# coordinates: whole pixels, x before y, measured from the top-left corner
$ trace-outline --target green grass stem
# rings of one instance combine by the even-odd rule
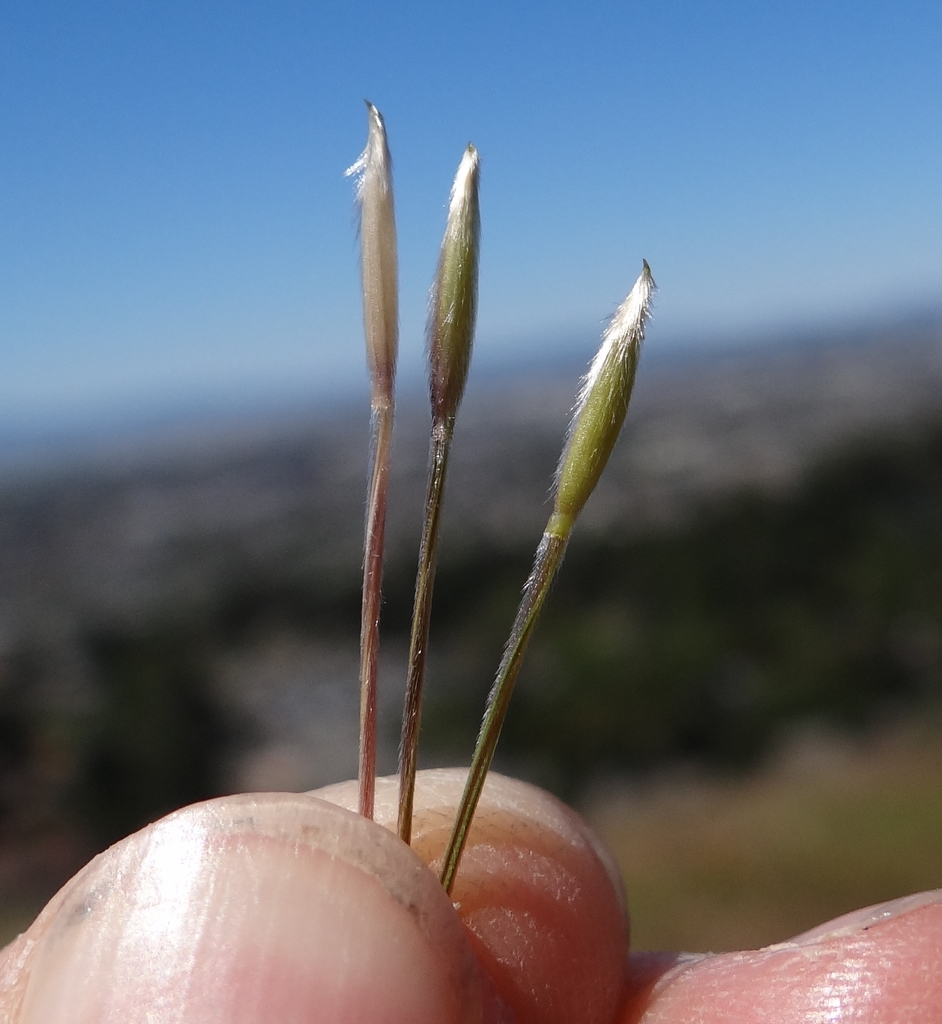
[[[451,193],[448,216],[430,303],[428,330],[429,384],[432,418],[429,469],[424,521],[417,573],[399,759],[400,784],[397,831],[404,842],[410,843],[420,723],[440,521],[448,459],[457,412],[464,393],[471,355],[476,319],[480,224],[479,201],[479,158],[476,149],[469,144],[460,162]]]
[[[576,519],[596,485],[612,451],[624,421],[633,388],[646,323],[655,286],[646,260],[639,278],[607,327],[599,350],[582,384],[570,430],[557,468],[553,510],[536,553],[533,566],[487,703],[465,786],[442,865],[441,880],[447,892],[451,891],[472,821],[496,747],[519,671],[535,624],[563,558]]]
[[[563,558],[572,524],[565,533],[545,532],[536,553],[533,569],[527,583],[495,681],[490,692],[467,779],[441,870],[441,880],[446,892],[450,893],[472,821],[496,747],[523,658],[538,617]]]
[[[410,843],[419,734],[425,665],[434,583],[438,535],[452,431],[447,424],[442,429],[433,430],[430,442],[429,470],[423,530],[419,555],[409,653],[407,685],[405,698],[400,749],[400,779],[398,821],[398,833],[404,842]]]

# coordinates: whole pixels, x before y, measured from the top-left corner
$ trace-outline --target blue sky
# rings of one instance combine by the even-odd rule
[[[661,287],[649,345],[770,331],[942,303],[942,4],[935,2],[768,2],[655,0],[535,2],[207,2],[203,0],[6,0],[0,22],[0,421],[25,424],[209,402],[224,404],[321,394],[362,380],[364,368],[351,188],[342,173],[363,148],[366,97],[384,111],[394,155],[401,259],[403,379],[421,376],[424,312],[452,174],[469,139],[482,153],[483,250],[477,359],[483,364],[529,353],[590,350],[601,322],[622,299],[646,256]]]

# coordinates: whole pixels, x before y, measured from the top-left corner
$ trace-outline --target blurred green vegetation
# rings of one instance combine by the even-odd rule
[[[133,636],[101,634],[88,638],[88,651],[96,667],[100,698],[93,713],[83,722],[82,751],[76,783],[77,812],[102,842],[111,842],[182,805],[217,795],[223,786],[223,760],[236,735],[235,725],[213,700],[203,639],[181,626]]]
[[[685,520],[642,532],[629,523],[602,536],[578,531],[535,637],[499,747],[498,766],[533,779],[573,800],[601,773],[652,772],[678,761],[734,770],[756,764],[780,735],[809,718],[853,730],[938,705],[942,696],[942,427],[857,445],[824,461],[787,494],[744,493],[709,502]],[[178,806],[223,791],[226,767],[251,741],[251,724],[237,718],[214,673],[220,658],[273,628],[355,651],[359,610],[358,579],[314,575],[299,562],[237,569],[219,586],[131,628],[99,628],[79,638],[87,699],[63,708],[35,681],[43,674],[36,650],[21,650],[2,667],[0,689],[0,839],[6,840],[66,820],[96,848]],[[425,764],[466,762],[533,549],[451,545],[443,548],[433,616],[422,755]],[[405,646],[414,580],[414,560],[394,560],[387,569],[384,643]]]
[[[576,537],[536,634],[502,738],[503,761],[570,797],[601,771],[651,768],[682,758],[730,768],[754,763],[782,731],[809,717],[844,727],[865,727],[910,707],[934,705],[942,696],[942,432],[859,445],[826,461],[788,495],[743,494],[704,508],[683,525],[625,539]],[[439,594],[460,593],[439,607],[431,644],[443,662],[436,675],[449,678],[448,690],[430,688],[428,740],[454,748],[453,739],[468,744],[489,673],[481,658],[496,664],[495,622],[509,623],[524,561],[474,558],[441,572]]]
[[[637,949],[676,949],[716,951],[759,947],[781,941],[854,909],[937,887],[942,879],[942,752],[938,739],[941,722],[937,719],[907,724],[853,744],[818,735],[818,749],[743,777],[664,778],[633,790],[612,791],[588,808],[589,818],[613,851],[625,877],[632,917],[632,945]]]
[[[0,685],[0,844],[12,849],[34,841],[47,845],[51,835],[61,847],[64,834],[72,835],[77,857],[101,848],[184,804],[219,794],[224,784],[225,757],[251,730],[215,695],[203,647],[207,639],[179,624],[160,624],[141,632],[91,634],[84,638],[84,653],[94,687],[87,701],[60,704],[51,697],[36,659],[30,651],[6,664]],[[61,849],[52,859],[53,866],[69,853]]]

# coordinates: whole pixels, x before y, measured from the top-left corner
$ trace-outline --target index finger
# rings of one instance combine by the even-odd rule
[[[631,991],[619,1024],[676,1024],[695,1020],[700,1024],[815,1024],[852,1021],[870,1024],[933,1024],[942,1020],[942,889],[871,907],[840,918],[786,942],[757,951],[697,956],[637,954],[631,958]]]

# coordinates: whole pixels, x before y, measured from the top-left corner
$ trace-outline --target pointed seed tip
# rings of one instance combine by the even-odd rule
[[[385,127],[382,114],[374,104],[368,100],[365,101],[368,111],[368,116],[370,123],[370,128],[384,131]]]

